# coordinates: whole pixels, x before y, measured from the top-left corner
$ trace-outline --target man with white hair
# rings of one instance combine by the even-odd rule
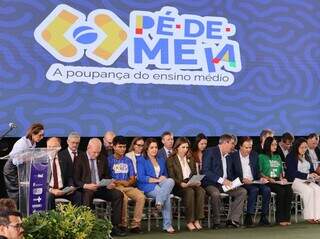
[[[118,225],[121,223],[121,216],[123,200],[123,193],[115,188],[115,183],[111,182],[107,183],[107,186],[101,186],[100,182],[103,179],[109,179],[111,178],[108,171],[108,167],[106,163],[106,160],[100,159],[98,157],[101,151],[102,143],[98,138],[91,138],[88,144],[86,154],[80,155],[78,159],[74,161],[74,181],[76,186],[82,188],[82,194],[83,204],[87,206],[92,207],[93,198],[99,198],[111,202],[113,211],[111,220],[113,225],[112,234],[114,236],[126,236],[126,232],[121,230]]]
[[[64,160],[71,160],[72,164],[77,159],[80,154],[84,154],[85,153],[79,150],[78,149],[80,142],[81,138],[79,133],[75,132],[71,132],[68,136],[67,142],[68,146],[67,148],[59,152],[59,158],[63,159]]]

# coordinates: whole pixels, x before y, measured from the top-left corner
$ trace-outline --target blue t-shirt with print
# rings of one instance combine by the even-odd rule
[[[109,170],[111,174],[112,179],[119,180],[128,180],[131,178],[129,177],[135,176],[133,164],[131,159],[125,156],[121,157],[123,158],[117,159],[113,156],[115,155],[110,155],[108,158],[108,162]]]

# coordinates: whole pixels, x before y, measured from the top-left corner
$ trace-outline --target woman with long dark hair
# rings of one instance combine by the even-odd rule
[[[303,215],[305,220],[312,224],[319,223],[320,217],[320,187],[315,182],[319,180],[319,176],[315,172],[311,160],[306,152],[308,148],[307,141],[305,138],[300,138],[296,140],[292,148],[292,151],[288,154],[286,158],[287,170],[286,174],[289,181],[293,182],[292,187],[293,191],[297,193],[302,197],[304,206],[303,211]]]
[[[290,225],[290,215],[292,198],[293,194],[291,186],[288,182],[286,178],[283,177],[283,168],[282,161],[280,155],[276,154],[277,145],[277,141],[272,137],[267,137],[264,142],[263,149],[263,153],[259,155],[259,164],[262,177],[268,180],[268,186],[270,187],[271,191],[276,193],[276,220],[280,225],[285,226]]]
[[[202,133],[199,133],[196,137],[194,145],[192,151],[193,156],[196,162],[197,168],[197,172],[200,173],[202,172],[202,168],[203,154],[204,151],[207,147],[208,140],[206,136]]]
[[[192,156],[190,148],[190,143],[187,138],[183,137],[178,139],[175,143],[173,148],[173,152],[167,160],[168,176],[175,180],[175,187],[174,191],[176,195],[182,197],[183,202],[185,207],[185,212],[187,227],[190,231],[203,229],[200,222],[204,216],[204,208],[205,190],[201,186],[201,182],[198,182],[195,184],[188,183],[189,179],[194,175],[197,174],[196,163]]]
[[[167,171],[165,163],[165,159],[161,158],[157,156],[158,152],[158,145],[156,140],[152,138],[148,138],[145,142],[143,150],[143,155],[137,158],[137,186],[140,190],[144,192],[146,196],[154,198],[156,202],[156,206],[159,211],[162,211],[163,219],[163,230],[171,234],[175,232],[174,228],[172,226],[171,202],[170,195],[172,190],[174,186],[174,181],[167,176]]]

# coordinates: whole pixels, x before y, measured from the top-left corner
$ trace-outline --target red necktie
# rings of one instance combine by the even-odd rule
[[[54,158],[53,163],[52,171],[53,179],[53,187],[54,189],[58,189],[59,188],[58,181],[57,167],[56,164],[56,158]]]
[[[73,161],[74,163],[77,157],[77,152],[76,151],[72,151],[72,153],[74,157],[73,156]]]

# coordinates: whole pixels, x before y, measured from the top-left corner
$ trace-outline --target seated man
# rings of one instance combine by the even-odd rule
[[[174,137],[172,132],[166,131],[162,133],[161,137],[163,145],[163,146],[158,152],[158,157],[165,159],[165,160],[171,155],[174,142]]]
[[[126,236],[126,232],[122,231],[119,226],[121,219],[121,215],[123,200],[123,193],[115,188],[115,184],[113,182],[105,186],[99,186],[100,179],[110,179],[106,162],[106,160],[101,160],[97,158],[100,153],[102,144],[98,138],[91,138],[88,144],[86,154],[80,155],[78,159],[74,161],[74,180],[75,186],[82,188],[82,194],[83,204],[92,208],[93,202],[93,198],[99,198],[111,202],[112,207],[113,211],[111,219],[113,225],[112,234],[114,236]]]
[[[221,204],[220,193],[223,192],[222,186],[231,187],[232,185],[232,181],[234,178],[232,170],[232,164],[230,156],[228,155],[231,151],[234,144],[234,140],[232,136],[228,134],[225,134],[220,137],[218,146],[212,147],[207,149],[204,154],[203,171],[206,177],[203,180],[203,185],[207,192],[211,197],[214,225],[216,229],[220,227],[220,206]],[[246,191],[243,187],[239,187],[234,189],[227,192],[234,199],[231,203],[227,222],[227,226],[239,227],[240,218],[243,212],[243,208],[244,202],[246,198]]]
[[[135,203],[134,213],[130,231],[134,233],[141,233],[141,221],[145,202],[145,198],[144,193],[137,188],[133,187],[136,181],[133,164],[130,158],[125,156],[126,148],[126,139],[122,136],[116,136],[113,140],[113,144],[114,154],[108,157],[108,162],[109,170],[116,185],[116,188],[124,193],[123,205],[122,216],[122,226],[127,229],[127,210],[128,198],[132,199]]]
[[[22,239],[24,230],[23,231],[22,224],[21,215],[19,212],[15,211],[0,211],[0,239]]]
[[[259,224],[264,226],[270,225],[269,221],[267,220],[267,216],[269,208],[269,204],[271,195],[271,191],[269,187],[265,185],[268,181],[260,177],[259,166],[258,154],[252,150],[253,140],[249,137],[242,137],[239,141],[240,146],[240,150],[231,154],[230,157],[232,158],[233,168],[233,173],[235,178],[239,177],[243,184],[243,186],[247,191],[248,196],[247,203],[247,211],[244,223],[247,227],[253,226],[253,222],[252,217],[255,212],[255,206],[257,198],[259,192],[262,196],[262,210]],[[253,184],[254,179],[257,183]]]
[[[52,137],[47,140],[47,148],[51,150],[55,150],[57,152],[54,154],[49,156],[50,160],[51,168],[51,174],[49,184],[48,205],[48,209],[55,209],[55,198],[64,198],[68,200],[73,204],[77,205],[81,205],[81,196],[80,192],[76,190],[74,186],[73,179],[73,166],[71,160],[67,158],[63,159],[59,157],[57,153],[61,148],[61,143],[60,139],[56,137]],[[70,192],[64,192],[63,189],[70,186]]]
[[[59,151],[59,152],[58,156],[63,160],[71,160],[73,166],[74,161],[78,158],[80,154],[84,154],[85,153],[79,150],[78,149],[80,142],[81,138],[78,132],[71,132],[68,136],[67,142],[68,146],[66,149]]]
[[[285,162],[285,159],[286,157],[289,153],[294,140],[294,136],[291,133],[287,132],[283,134],[282,133],[281,139],[278,145],[276,153],[277,152],[279,154],[283,162]]]

